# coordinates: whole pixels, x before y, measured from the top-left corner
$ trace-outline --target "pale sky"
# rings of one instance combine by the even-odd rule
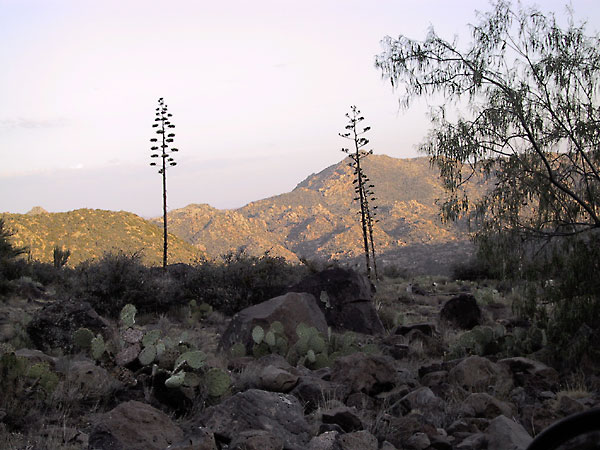
[[[338,136],[346,123],[345,114],[354,103],[365,116],[364,124],[372,127],[370,147],[377,153],[398,157],[418,157],[417,148],[429,127],[424,103],[405,111],[399,109],[397,96],[374,67],[374,56],[381,52],[380,40],[387,35],[423,39],[431,24],[440,35],[450,40],[456,34],[465,46],[469,41],[467,23],[476,23],[475,10],[490,10],[488,1],[410,0],[240,0],[218,1],[192,0],[0,0],[0,195],[0,212],[26,212],[37,204],[53,212],[84,208],[127,210],[146,217],[161,215],[161,177],[149,163],[154,111],[159,97],[164,97],[176,128],[177,166],[168,171],[169,210],[193,203],[208,203],[218,208],[235,208],[256,200],[289,191],[307,176],[341,160],[345,141]],[[600,2],[596,0],[571,0],[576,20],[588,20],[588,33],[600,31]],[[541,9],[564,17],[566,1],[546,0],[536,2]]]

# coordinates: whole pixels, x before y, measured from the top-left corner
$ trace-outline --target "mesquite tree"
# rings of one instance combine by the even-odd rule
[[[351,107],[350,113],[345,113],[350,122],[344,128],[348,131],[338,134],[342,137],[352,141],[354,145],[354,149],[342,148],[342,151],[350,157],[352,161],[349,165],[353,170],[355,178],[353,181],[355,193],[358,195],[354,200],[359,201],[360,207],[359,212],[361,219],[361,223],[367,275],[371,279],[371,269],[374,273],[375,279],[377,279],[377,273],[373,233],[373,224],[377,221],[374,219],[376,206],[371,209],[368,202],[376,200],[372,190],[374,186],[364,172],[361,162],[365,157],[373,153],[373,150],[364,150],[363,148],[370,142],[363,135],[370,130],[370,127],[359,129],[358,125],[365,119],[355,105]]]
[[[508,1],[498,0],[490,12],[479,14],[480,22],[471,26],[472,38],[468,46],[459,46],[456,41],[443,40],[432,28],[423,41],[414,40],[402,35],[395,39],[386,36],[383,41],[384,52],[376,58],[376,65],[393,86],[403,90],[402,103],[408,107],[414,100],[436,94],[443,98],[444,105],[432,111],[433,128],[422,148],[438,166],[450,195],[444,205],[445,217],[453,218],[472,211],[481,221],[483,233],[506,230],[530,236],[551,237],[576,235],[600,228],[600,36],[585,34],[585,25],[576,25],[571,16],[566,27],[561,27],[553,14],[545,15],[535,8],[514,10]],[[470,199],[461,189],[475,172],[493,180],[492,188],[480,199]],[[457,114],[449,114],[448,110],[455,105]]]
[[[158,163],[153,161],[149,164],[152,166],[159,166],[158,173],[162,175],[163,195],[163,229],[164,233],[163,242],[163,269],[166,270],[167,264],[168,235],[167,228],[167,181],[166,174],[167,168],[176,165],[172,153],[179,150],[171,146],[174,140],[175,134],[171,131],[175,126],[171,121],[172,114],[168,112],[168,108],[162,97],[158,99],[158,104],[155,115],[155,123],[151,126],[156,129],[155,133],[160,137],[149,139],[153,144],[151,148],[152,153],[151,158],[160,158],[162,161]]]

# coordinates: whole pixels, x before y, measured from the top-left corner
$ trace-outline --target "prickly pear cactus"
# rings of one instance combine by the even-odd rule
[[[122,309],[120,315],[120,320],[124,327],[132,327],[135,323],[135,317],[137,310],[135,306],[131,304],[126,304]]]
[[[283,335],[285,330],[283,324],[279,321],[273,321],[270,325],[270,331],[271,331],[276,334]]]
[[[174,366],[175,370],[179,367],[185,363],[192,369],[198,369],[204,366],[206,357],[205,353],[201,351],[196,350],[194,351],[188,351],[182,354],[176,361]]]
[[[138,356],[138,359],[142,365],[146,366],[152,364],[156,358],[157,354],[157,350],[155,345],[148,345],[142,349]]]
[[[217,368],[210,368],[204,375],[203,380],[205,384],[207,391],[208,395],[212,397],[220,397],[226,393],[229,389],[231,383],[231,379],[228,373],[221,369]]]
[[[246,350],[245,346],[241,343],[235,343],[231,348],[230,350],[231,356],[236,358],[246,356]]]
[[[168,388],[178,388],[184,385],[186,374],[183,370],[174,374],[165,381],[165,386]]]
[[[87,328],[80,328],[74,332],[73,337],[73,341],[74,345],[81,349],[91,349],[91,343],[94,338],[93,332]]]
[[[142,340],[142,345],[145,347],[157,344],[157,343],[160,338],[160,334],[161,334],[160,330],[152,330],[145,333]]]
[[[275,347],[276,343],[276,336],[274,332],[270,330],[265,334],[264,339],[265,343],[271,347]]]
[[[93,338],[90,344],[91,348],[91,353],[92,357],[96,360],[100,359],[104,353],[106,349],[104,340],[102,336],[103,335],[98,334],[95,338]]]
[[[255,344],[260,345],[262,342],[265,336],[265,334],[264,330],[261,326],[257,325],[252,330],[252,337]]]
[[[121,331],[121,337],[123,341],[129,344],[133,344],[141,342],[144,336],[144,334],[141,329],[129,327]]]

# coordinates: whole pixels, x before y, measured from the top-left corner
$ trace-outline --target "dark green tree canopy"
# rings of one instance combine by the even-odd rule
[[[464,213],[470,213],[481,220],[482,230],[509,230],[545,236],[570,235],[600,227],[600,57],[600,40],[598,36],[586,35],[585,24],[575,24],[571,14],[562,28],[553,14],[543,14],[535,9],[513,9],[511,3],[501,0],[495,3],[491,11],[478,14],[479,23],[471,26],[471,43],[465,48],[459,47],[457,42],[444,40],[431,29],[423,42],[401,36],[396,39],[385,37],[382,43],[384,51],[376,57],[376,66],[401,94],[401,102],[406,108],[417,98],[427,96],[442,97],[444,104],[431,112],[433,127],[421,148],[439,168],[449,194],[443,207],[445,218],[455,218]],[[491,190],[480,199],[469,198],[462,188],[473,175],[481,175],[493,181]]]

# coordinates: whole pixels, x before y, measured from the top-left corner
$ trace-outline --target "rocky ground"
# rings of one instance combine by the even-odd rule
[[[525,449],[534,436],[561,418],[600,406],[600,374],[594,364],[582,365],[577,372],[560,372],[542,362],[547,350],[542,332],[512,316],[510,297],[489,286],[455,282],[442,278],[388,279],[378,283],[376,294],[367,280],[350,271],[334,269],[315,274],[289,289],[289,293],[241,311],[231,319],[196,301],[162,316],[136,315],[135,308],[124,309],[117,321],[99,316],[88,303],[72,299],[59,301],[53,291],[23,278],[12,294],[0,302],[1,397],[0,402],[0,449],[178,449],[445,450],[504,450]]]

